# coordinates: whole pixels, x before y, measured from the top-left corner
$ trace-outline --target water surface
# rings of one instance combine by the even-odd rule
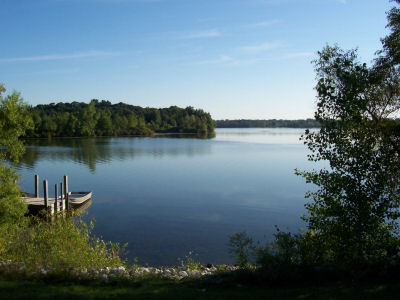
[[[313,166],[307,161],[307,148],[298,140],[304,129],[217,129],[215,139],[176,138],[172,137],[148,138],[135,137],[125,138],[62,139],[28,141],[26,154],[19,167],[22,177],[22,186],[25,191],[33,192],[33,174],[39,174],[41,179],[48,179],[50,188],[61,181],[64,174],[68,174],[70,190],[93,190],[93,202],[85,219],[96,218],[95,233],[105,239],[128,244],[129,258],[137,257],[142,264],[156,265],[167,264],[174,265],[191,250],[202,263],[232,263],[227,250],[228,236],[236,232],[246,231],[257,240],[270,239],[275,230],[274,225],[278,225],[281,229],[294,231],[305,226],[299,217],[304,211],[304,193],[309,188],[301,177],[294,176],[294,168],[309,169]]]

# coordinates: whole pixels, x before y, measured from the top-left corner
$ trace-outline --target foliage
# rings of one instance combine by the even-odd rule
[[[88,224],[80,220],[59,217],[51,222],[37,218],[31,218],[29,226],[17,226],[9,225],[0,227],[0,257],[4,260],[9,260],[17,262],[23,262],[28,270],[34,271],[38,269],[42,266],[50,267],[53,271],[62,270],[67,270],[71,268],[101,268],[107,266],[121,266],[123,262],[119,258],[125,248],[110,242],[107,243],[100,239],[92,236],[93,223]]]
[[[15,170],[11,167],[7,166],[3,163],[0,163],[0,227],[5,224],[10,223],[19,223],[23,221],[23,218],[27,211],[27,206],[24,201],[21,200],[20,195],[20,190],[18,184],[16,183],[19,177]]]
[[[378,52],[379,56],[376,62],[377,66],[381,68],[390,68],[394,66],[399,67],[400,63],[400,38],[399,40],[400,32],[400,8],[396,6],[389,11],[387,16],[388,20],[388,25],[385,27],[388,27],[390,31],[389,35],[382,39],[383,49]],[[391,0],[396,3],[400,5],[400,0]]]
[[[304,142],[312,152],[309,156],[310,161],[329,161],[330,168],[317,171],[297,172],[319,188],[315,191],[306,193],[306,197],[313,200],[305,205],[309,214],[303,218],[308,222],[308,228],[317,234],[332,261],[346,265],[360,265],[396,259],[399,251],[399,242],[398,225],[400,197],[400,122],[394,118],[399,117],[400,107],[400,78],[398,70],[389,64],[384,65],[380,59],[371,67],[357,61],[357,51],[343,51],[337,46],[327,46],[319,53],[319,57],[315,62],[318,81],[316,88],[318,96],[317,110],[315,114],[315,119],[321,123],[320,132],[311,132],[307,130],[303,138]],[[389,55],[393,55],[399,51],[395,52],[386,51]],[[399,11],[395,9],[392,14]]]
[[[302,138],[312,153],[308,157],[310,161],[329,161],[329,168],[311,171],[295,172],[304,177],[308,183],[312,183],[318,188],[307,193],[305,197],[313,200],[305,205],[308,212],[303,218],[308,224],[308,231],[298,235],[278,231],[273,241],[262,247],[257,247],[255,254],[258,264],[270,268],[284,268],[298,266],[314,266],[332,263],[337,267],[344,267],[348,270],[359,270],[368,266],[399,261],[400,239],[399,231],[400,203],[400,61],[399,35],[400,31],[400,9],[396,7],[388,13],[390,35],[382,40],[384,48],[372,67],[358,61],[356,50],[345,51],[336,46],[327,46],[318,53],[319,57],[314,63],[318,81],[316,87],[318,98],[315,120],[322,126],[319,131],[306,130]],[[236,253],[241,253],[241,243],[247,245],[248,237],[241,234],[235,244]]]
[[[326,262],[324,255],[324,251],[317,236],[309,232],[303,232],[299,234],[294,234],[282,232],[277,229],[277,233],[274,236],[274,240],[267,243],[266,246],[261,246],[257,247],[255,256],[257,259],[257,264],[266,269],[271,269],[283,271],[291,270],[296,267],[306,268],[320,265]]]
[[[230,236],[229,237],[229,243],[228,245],[229,251],[234,257],[236,264],[241,267],[245,267],[251,265],[252,255],[254,251],[253,239],[249,237],[246,232],[239,232],[241,233],[236,233]]]
[[[0,259],[24,263],[27,270],[36,270],[42,266],[48,266],[55,270],[60,270],[72,268],[98,268],[106,266],[118,266],[122,264],[120,257],[124,248],[112,243],[107,243],[91,235],[92,225],[69,217],[56,219],[52,222],[45,220],[25,216],[27,212],[27,205],[21,198],[18,182],[19,175],[6,161],[6,159],[16,162],[24,151],[23,143],[18,139],[25,134],[26,130],[31,129],[32,122],[26,105],[22,100],[19,93],[14,92],[4,98],[0,95],[0,149],[1,153],[0,162]],[[94,103],[83,112],[87,118],[94,116]],[[86,124],[84,130],[90,133],[93,129],[92,124]],[[0,84],[0,94],[5,91],[4,87]],[[55,127],[51,124],[50,128]]]
[[[235,263],[242,267],[249,266],[253,264],[261,267],[267,270],[272,270],[287,271],[297,267],[309,267],[321,265],[326,262],[324,250],[317,236],[311,232],[302,232],[298,234],[285,233],[276,228],[277,232],[272,241],[268,241],[265,245],[254,245],[252,238],[248,236],[246,232],[237,233],[231,236],[229,245],[230,251],[235,257]]]
[[[166,108],[159,109],[153,108],[144,108],[122,103],[112,104],[108,101],[104,101],[92,100],[89,104],[76,102],[68,103],[61,103],[45,105],[38,105],[29,109],[34,121],[34,128],[28,132],[28,137],[81,137],[104,136],[145,135],[150,135],[156,132],[193,133],[205,135],[212,134],[214,131],[215,125],[209,113],[189,107],[184,109],[173,106]]]
[[[23,143],[19,139],[31,125],[31,120],[28,114],[26,105],[21,98],[19,93],[15,92],[2,98],[1,92],[5,92],[4,86],[0,84],[0,227],[3,223],[16,222],[20,222],[27,211],[27,206],[20,198],[20,191],[17,182],[19,177],[13,168],[6,164],[6,159],[17,162],[24,151]]]
[[[319,128],[320,124],[316,120],[312,119],[298,120],[278,120],[274,119],[268,120],[249,120],[245,119],[235,120],[229,120],[216,120],[216,128],[282,128],[280,127],[289,128]]]
[[[5,91],[4,86],[0,84],[0,144],[1,146],[0,151],[1,155],[0,159],[4,159],[8,158],[14,161],[18,161],[19,157],[23,154],[24,150],[23,143],[18,139],[25,134],[26,130],[32,127],[32,122],[28,113],[27,106],[23,101],[19,93],[14,91],[12,94],[2,97],[1,93]]]
[[[190,250],[187,256],[186,254],[184,259],[177,259],[180,261],[181,265],[182,266],[187,268],[190,270],[201,270],[201,264],[198,259],[195,258],[195,256],[199,256],[191,251]]]

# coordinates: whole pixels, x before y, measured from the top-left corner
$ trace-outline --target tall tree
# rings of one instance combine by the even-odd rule
[[[0,173],[0,225],[17,221],[25,215],[27,209],[26,205],[20,198],[20,191],[17,182],[19,177],[15,170],[6,163],[6,160],[17,162],[25,150],[22,143],[19,139],[32,124],[27,108],[22,99],[19,93],[15,92],[4,97],[1,95],[5,90],[4,86],[0,84]]]
[[[318,82],[316,87],[318,100],[315,118],[321,125],[320,131],[307,131],[303,138],[305,143],[312,152],[308,159],[315,161],[329,161],[329,168],[310,172],[297,172],[318,187],[316,191],[307,193],[306,197],[313,199],[306,206],[309,214],[303,218],[308,222],[308,227],[325,245],[327,252],[334,261],[341,263],[363,264],[397,257],[399,249],[398,223],[400,202],[400,129],[398,117],[400,112],[400,78],[397,66],[399,62],[399,28],[400,24],[399,9],[395,6],[388,15],[391,34],[383,40],[383,49],[372,67],[358,61],[356,50],[344,51],[336,46],[332,47],[328,46],[318,53],[319,57],[315,62],[315,66]]]
[[[380,56],[377,61],[379,65],[383,65],[387,67],[394,66],[400,66],[400,8],[396,6],[387,13],[388,23],[387,27],[390,31],[390,34],[382,39],[383,49],[377,52]],[[399,6],[400,0],[392,0],[398,4]]]

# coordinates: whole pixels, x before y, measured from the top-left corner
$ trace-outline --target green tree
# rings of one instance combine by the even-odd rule
[[[82,111],[81,109],[80,118],[80,122],[81,124],[79,130],[80,128],[80,135],[86,137],[96,136],[95,135],[95,129],[97,121],[96,117],[96,113],[95,102],[92,100]]]
[[[377,65],[381,67],[390,68],[394,66],[399,67],[400,63],[400,8],[395,5],[388,13],[388,24],[387,26],[390,30],[390,34],[382,40],[383,49],[377,53],[381,56],[377,60]],[[398,4],[400,4],[400,0],[391,0]]]
[[[390,66],[383,72],[358,61],[356,51],[344,51],[336,47],[327,46],[319,53],[319,58],[314,62],[318,80],[316,88],[318,96],[317,110],[314,117],[321,125],[320,131],[307,131],[303,138],[305,143],[312,152],[309,156],[310,161],[329,161],[329,168],[310,172],[297,172],[318,187],[316,191],[307,193],[306,197],[314,200],[306,205],[309,214],[304,217],[310,230],[320,238],[334,262],[360,264],[391,258],[397,255],[399,247],[397,220],[399,216],[400,194],[400,142],[398,138],[399,122],[391,118],[400,111],[400,78]]]
[[[77,117],[70,113],[68,121],[65,127],[65,131],[63,132],[64,136],[71,137],[76,136],[77,134],[79,125],[79,121]]]
[[[17,182],[19,177],[13,168],[6,164],[6,160],[17,162],[24,151],[23,143],[18,138],[24,135],[27,129],[31,128],[32,124],[28,110],[19,93],[15,92],[4,97],[1,94],[5,90],[4,86],[0,84],[0,170],[0,225],[15,222],[19,220],[23,217],[27,210],[27,206],[20,198],[20,191]]]
[[[56,135],[56,133],[58,126],[56,120],[54,119],[57,119],[52,117],[54,116],[49,116],[47,115],[42,118],[42,133],[49,138]]]
[[[100,136],[107,136],[112,135],[113,131],[113,125],[110,116],[110,112],[108,111],[101,111],[100,116],[97,123],[96,128],[96,134]]]

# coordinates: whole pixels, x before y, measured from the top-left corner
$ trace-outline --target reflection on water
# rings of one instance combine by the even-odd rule
[[[280,144],[299,144],[304,143],[298,138],[304,133],[305,129],[292,128],[251,128],[253,129],[245,128],[222,128],[218,130],[217,140],[226,141],[249,142],[257,143]],[[310,129],[314,131],[319,129]]]
[[[179,137],[175,135],[152,138],[115,138],[32,140],[27,141],[27,152],[18,168],[22,175],[21,184],[24,191],[33,192],[33,174],[39,174],[41,179],[49,179],[49,187],[59,182],[64,174],[69,175],[70,191],[93,190],[92,204],[88,209],[87,219],[96,218],[95,233],[105,239],[128,244],[129,259],[138,257],[140,263],[154,265],[179,263],[176,258],[186,256],[189,251],[195,251],[203,263],[232,263],[227,251],[228,235],[245,230],[257,240],[269,239],[275,231],[274,225],[295,231],[303,225],[299,215],[304,212],[304,193],[309,188],[302,179],[294,175],[294,168],[305,169],[311,167],[306,159],[307,149],[298,139],[303,130],[291,129],[217,129],[215,139],[194,139],[188,136]]]
[[[96,171],[96,164],[101,164],[108,163],[112,160],[121,160],[132,159],[143,156],[156,156],[160,157],[169,156],[178,156],[182,155],[189,156],[206,154],[211,148],[205,143],[192,143],[178,144],[174,142],[174,139],[185,137],[185,139],[194,139],[194,135],[158,135],[157,138],[160,138],[158,143],[154,143],[154,138],[106,138],[58,139],[47,140],[43,139],[37,140],[25,140],[26,151],[21,160],[19,167],[34,169],[36,163],[43,161],[71,161],[86,165],[92,173]]]

